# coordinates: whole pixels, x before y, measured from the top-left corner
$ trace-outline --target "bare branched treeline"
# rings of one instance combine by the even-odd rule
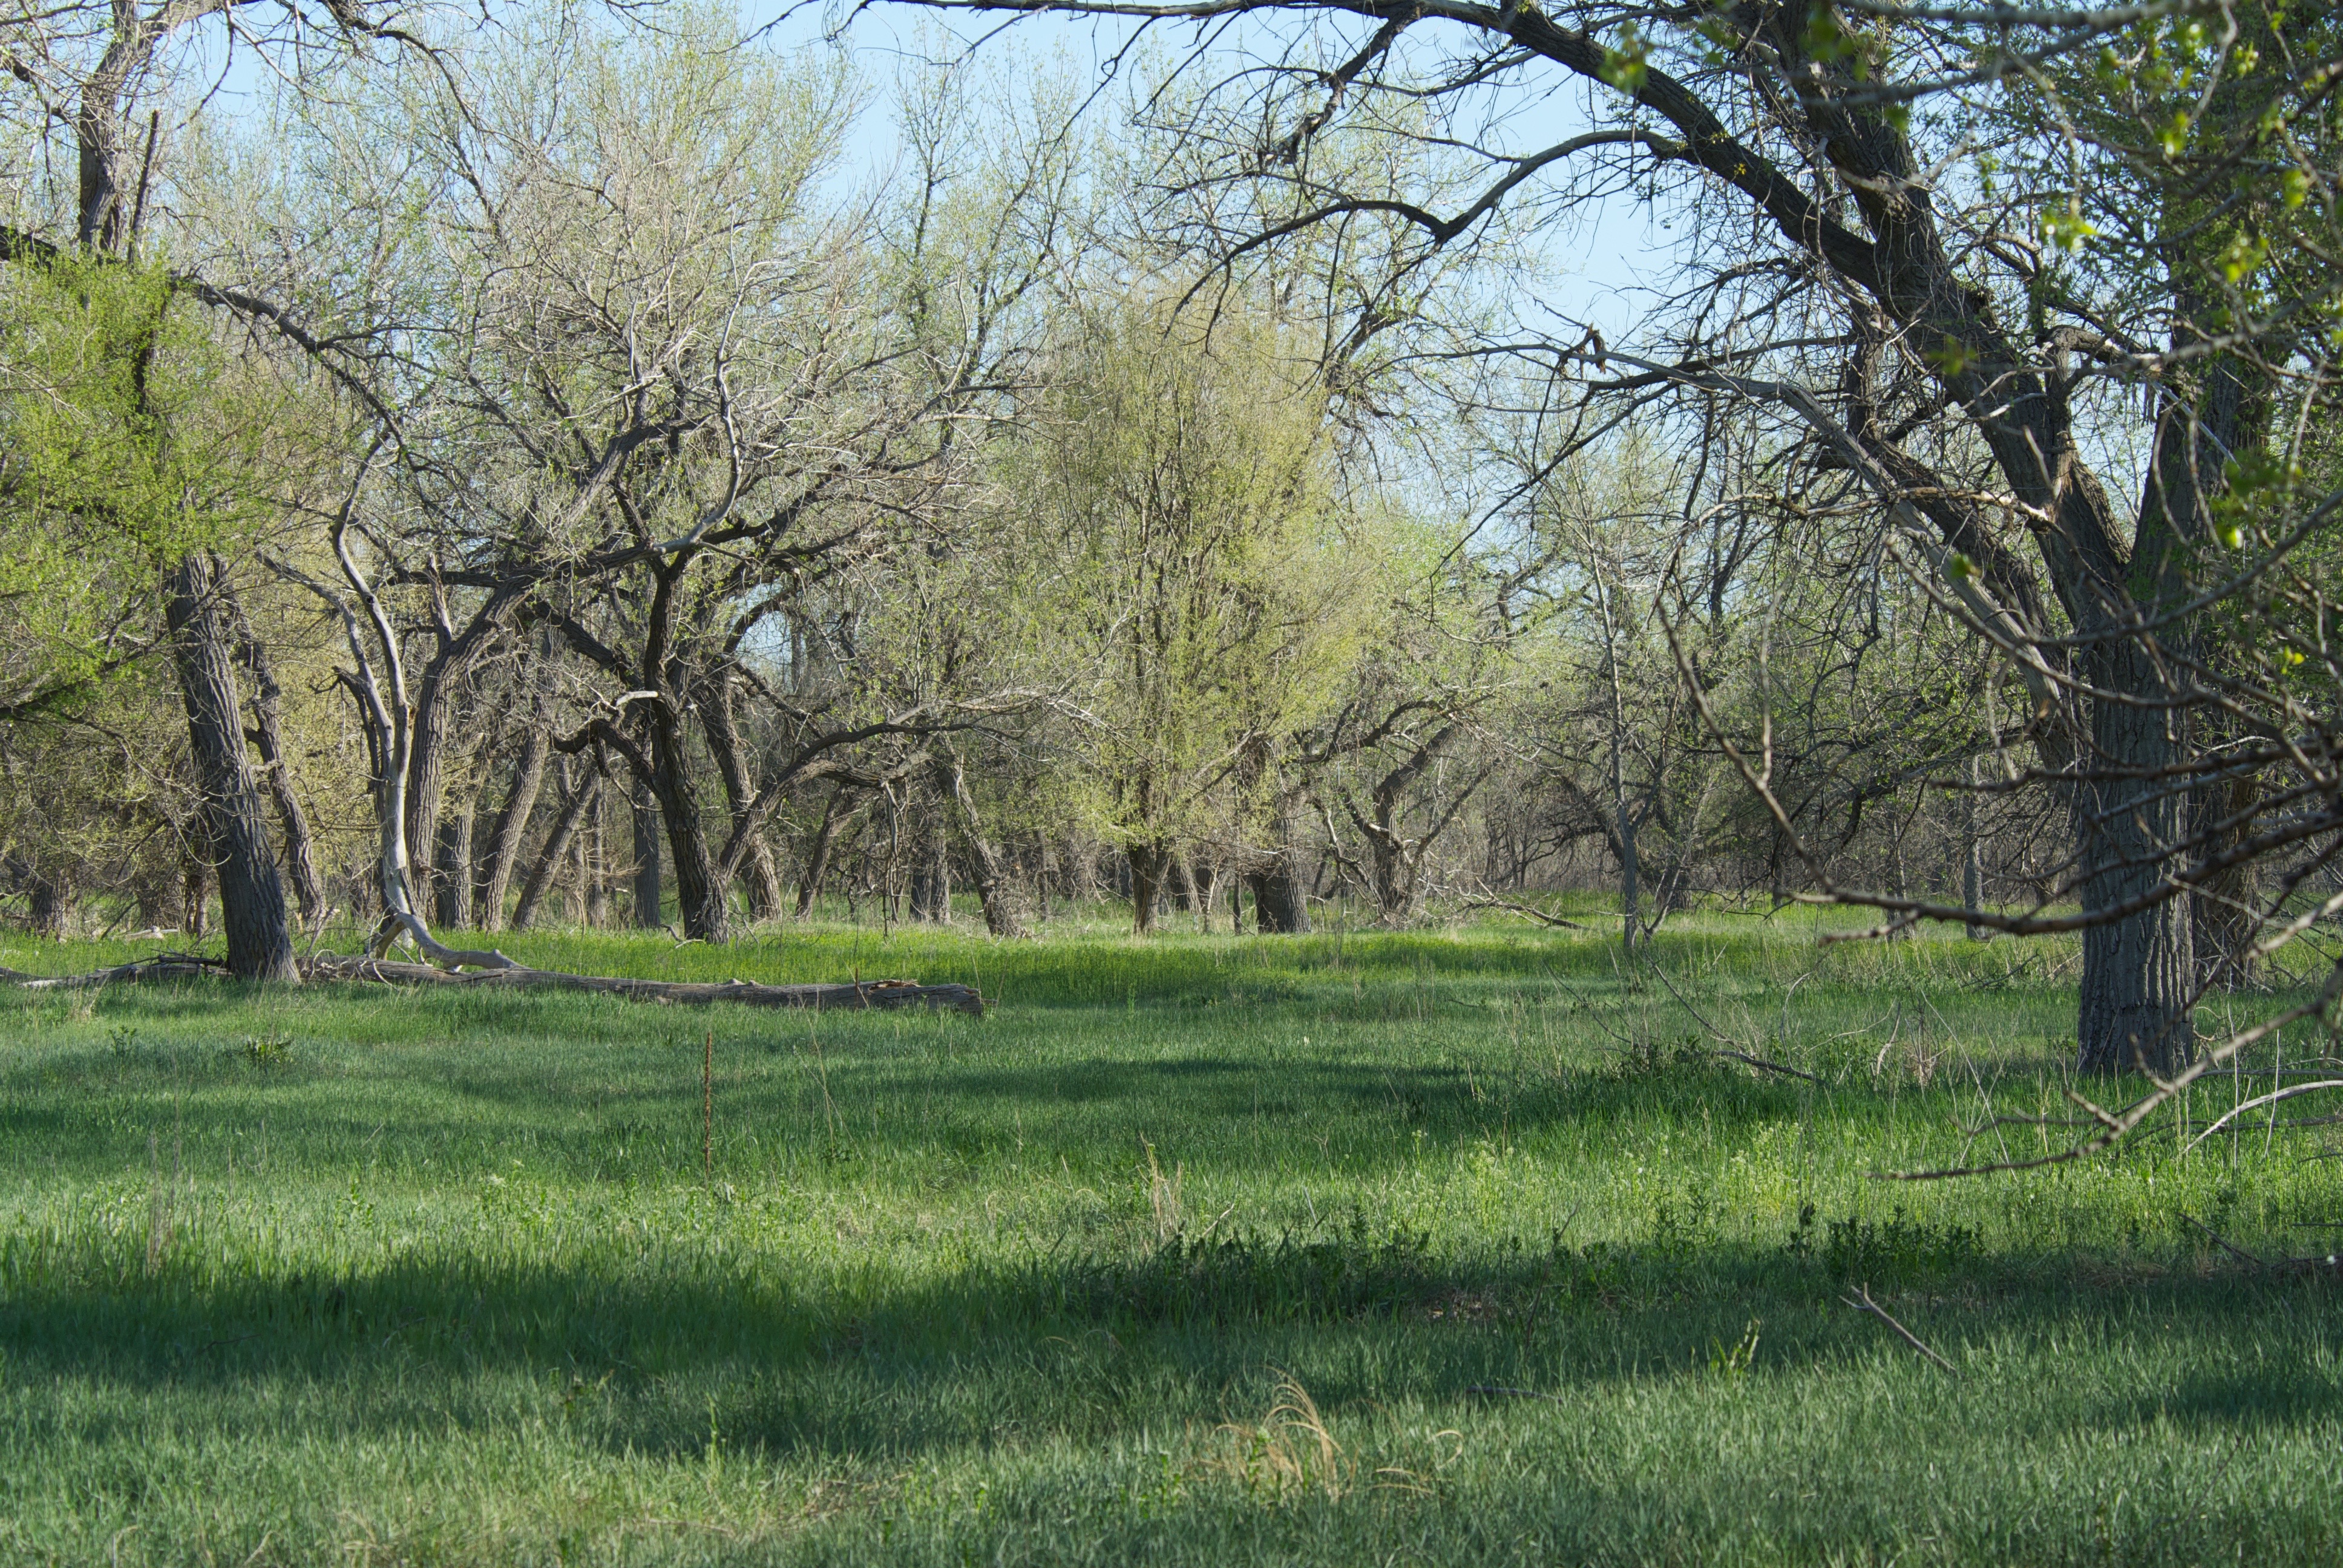
[[[1880,5],[1662,6],[973,1],[957,9],[1091,13],[1131,27],[1108,91],[970,52],[877,93],[840,55],[773,53],[717,12],[552,9],[495,27],[450,9],[329,6],[325,23],[240,6],[55,7],[12,29],[6,387],[8,881],[30,923],[200,927],[216,886],[239,972],[287,973],[293,923],[338,908],[456,963],[432,930],[629,918],[710,941],[838,900],[876,919],[948,919],[960,885],[1002,935],[1097,894],[1286,932],[1338,896],[1387,924],[1580,886],[1614,893],[1629,948],[1695,898],[1823,899],[1989,933],[2082,933],[2082,1065],[2199,1070],[2194,1006],[2334,913],[2343,816],[2332,637],[2340,39],[2328,13],[2189,0],[2100,13]],[[1546,238],[1590,210],[1672,233],[1633,328],[1605,336],[1554,291]],[[266,115],[208,113],[200,67],[233,35],[277,76]],[[1150,54],[1150,25],[1199,27],[1193,47]]]

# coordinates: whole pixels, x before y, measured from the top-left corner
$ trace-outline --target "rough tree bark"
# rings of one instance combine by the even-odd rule
[[[720,673],[704,684],[699,700],[703,732],[723,783],[735,832],[745,832],[748,839],[741,865],[750,919],[759,921],[779,918],[785,903],[779,870],[761,821],[749,823],[747,817],[757,793],[750,781],[741,752],[735,713],[735,684],[728,673]]]
[[[1151,934],[1155,927],[1168,854],[1161,845],[1134,841],[1125,848],[1125,861],[1128,869],[1134,934]]]
[[[314,927],[322,920],[325,908],[324,886],[317,866],[312,832],[294,786],[289,759],[282,739],[282,695],[266,647],[256,635],[239,602],[223,584],[226,607],[236,632],[239,659],[255,682],[251,706],[255,722],[247,735],[260,759],[261,771],[276,809],[283,839],[284,860],[302,921]]]
[[[246,744],[234,659],[235,642],[224,610],[221,568],[206,550],[190,551],[166,577],[166,610],[179,684],[189,725],[190,752],[199,792],[211,863],[219,883],[231,971],[244,980],[297,982],[299,978],[286,902]]]
[[[454,816],[439,824],[434,869],[435,922],[444,929],[458,929],[469,923],[478,790],[468,789],[463,804]]]
[[[539,795],[550,749],[550,737],[541,722],[532,724],[516,764],[508,792],[488,837],[478,884],[477,921],[478,929],[493,931],[505,929],[508,890],[526,839],[528,825]]]
[[[1305,891],[1301,879],[1301,857],[1298,849],[1291,804],[1283,804],[1276,817],[1277,848],[1266,861],[1247,871],[1243,881],[1253,897],[1255,934],[1308,934],[1312,929]]]
[[[28,933],[36,937],[61,940],[66,935],[75,904],[74,890],[70,878],[61,871],[53,873],[28,870],[23,878],[28,899]]]
[[[995,937],[1012,938],[1024,936],[1024,927],[1006,856],[985,834],[974,799],[967,785],[963,764],[952,747],[940,743],[935,767],[938,787],[945,806],[955,813],[963,846],[976,872],[978,893],[989,932]]]
[[[848,814],[841,811],[848,787],[841,782],[834,786],[825,804],[823,814],[806,851],[794,912],[801,920],[810,914],[829,869],[838,833]]]
[[[579,827],[597,802],[602,781],[600,768],[588,764],[582,769],[565,794],[563,804],[538,859],[524,886],[512,921],[512,930],[526,930],[530,926],[547,891],[550,889]]]
[[[659,806],[657,797],[645,786],[638,782],[629,803],[633,833],[634,869],[632,879],[633,921],[638,928],[657,929],[662,925],[663,882],[659,827]]]
[[[2092,704],[2091,730],[2097,776],[2077,791],[2077,813],[2087,879],[2082,891],[2087,910],[2110,910],[2153,890],[2166,877],[2171,848],[2187,838],[2188,796],[2171,783],[2171,772],[2185,757],[2184,715],[2161,701],[2166,687],[2149,652],[2129,637],[2100,644],[2087,665],[2102,691],[2138,697],[2141,707],[2103,699]],[[2193,1058],[2194,960],[2188,898],[2167,899],[2136,913],[2087,929],[2077,1016],[2081,1028],[2078,1065],[2085,1070],[2145,1070],[2167,1075]]]

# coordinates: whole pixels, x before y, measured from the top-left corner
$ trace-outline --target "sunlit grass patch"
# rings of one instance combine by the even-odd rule
[[[2058,1114],[2072,998],[2051,943],[1815,948],[1810,933],[1722,914],[1673,922],[1654,951],[1667,979],[1620,970],[1604,938],[1504,928],[1270,940],[1092,933],[1022,944],[822,928],[721,950],[600,933],[513,940],[528,962],[689,978],[987,977],[988,1018],[662,1008],[591,997],[199,986],[0,1000],[0,1560],[1183,1562],[1912,1561],[2318,1561],[2334,1528],[2343,1397],[2331,1286],[2245,1268],[2190,1221],[2264,1258],[2333,1244],[2333,1130],[2252,1120],[2180,1158],[2186,1141],[2275,1063],[2206,1086],[2116,1158],[2014,1180],[1887,1185],[1873,1173],[2043,1147],[2066,1132],[1993,1119]],[[1861,1287],[1957,1369],[1941,1372],[1841,1298]],[[701,1063],[713,1036],[713,1171],[702,1177]],[[85,968],[107,954],[47,947],[43,968]],[[1716,1054],[1725,1037],[1801,1079]]]

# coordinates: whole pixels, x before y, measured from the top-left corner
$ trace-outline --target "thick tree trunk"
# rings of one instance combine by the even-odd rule
[[[35,937],[58,940],[66,937],[75,903],[74,890],[70,879],[63,873],[48,874],[36,871],[29,873],[25,882],[28,898],[28,932]]]
[[[255,690],[252,704],[255,720],[249,738],[259,756],[261,768],[283,835],[284,859],[302,922],[316,927],[323,919],[326,895],[317,864],[312,833],[294,787],[288,758],[282,738],[282,694],[266,648],[254,633],[241,608],[230,595],[226,603],[238,635],[240,660],[253,678]]]
[[[655,929],[662,925],[661,911],[664,894],[657,801],[655,793],[639,781],[629,801],[634,859],[632,880],[633,921],[637,927]]]
[[[473,847],[477,817],[478,791],[468,791],[463,806],[452,818],[440,824],[435,857],[435,923],[443,929],[455,930],[469,925],[471,895],[473,888]]]
[[[1308,934],[1312,929],[1306,893],[1301,876],[1301,858],[1290,810],[1278,819],[1278,849],[1270,860],[1248,873],[1244,880],[1253,898],[1255,934]]]
[[[1186,913],[1193,912],[1196,898],[1192,877],[1184,850],[1174,849],[1166,852],[1162,865],[1164,890],[1171,910]]]
[[[955,812],[963,843],[976,872],[978,893],[989,932],[998,938],[1018,938],[1025,933],[1007,857],[986,835],[960,759],[949,748],[942,748],[937,764],[937,779],[945,806]]]
[[[722,946],[729,938],[729,885],[721,876],[710,849],[689,769],[689,753],[681,719],[671,702],[659,702],[650,726],[655,772],[651,783],[667,831],[683,935],[687,938]]]
[[[1155,927],[1166,856],[1161,846],[1135,842],[1126,847],[1125,860],[1128,869],[1134,933],[1142,935],[1151,933]]]
[[[2192,940],[2201,983],[2227,990],[2253,983],[2259,886],[2255,866],[2249,862],[2227,868],[2200,882],[2191,898]],[[2252,811],[2258,802],[2259,779],[2248,774],[2192,792],[2191,807],[2205,857],[2216,856],[2234,847],[2242,831],[2235,820]]]
[[[2087,668],[2100,690],[2142,698],[2141,707],[2103,699],[2092,704],[2093,778],[2077,789],[2077,826],[2087,879],[2083,895],[2086,910],[2107,910],[2158,887],[2170,870],[2169,849],[2187,837],[2187,795],[2166,772],[2180,764],[2186,752],[2177,709],[2154,705],[2166,692],[2148,652],[2131,638],[2119,638],[2095,649]],[[2194,973],[2188,899],[2179,896],[2089,929],[2084,935],[2084,966],[2078,1006],[2078,1066],[2084,1070],[2146,1070],[2167,1075],[2192,1060],[2195,1045],[2190,1003]]]
[[[598,800],[602,779],[599,769],[587,766],[568,789],[539,857],[523,888],[512,921],[512,930],[528,929],[545,895],[553,883],[579,826]]]
[[[190,753],[202,799],[205,834],[220,889],[231,971],[246,980],[297,982],[299,978],[284,894],[245,742],[234,657],[235,645],[221,602],[222,574],[207,552],[195,551],[170,571],[166,583],[166,616],[190,735]]]
[[[1254,927],[1257,934],[1307,934],[1311,929],[1305,895],[1293,869],[1293,853],[1285,849],[1267,869],[1247,874],[1245,882],[1254,900]]]
[[[733,709],[734,684],[729,678],[719,677],[709,682],[699,697],[703,732],[725,788],[731,819],[736,833],[756,796],[742,757]],[[785,906],[782,885],[769,842],[760,821],[747,832],[745,857],[738,862],[744,875],[749,911],[753,921],[778,919]]]
[[[505,929],[507,896],[511,879],[526,839],[528,825],[542,787],[551,740],[542,725],[532,727],[526,739],[504,803],[491,829],[484,852],[478,889],[477,926],[485,931]]]

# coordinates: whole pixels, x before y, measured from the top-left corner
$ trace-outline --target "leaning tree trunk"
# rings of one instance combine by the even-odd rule
[[[601,779],[600,769],[589,766],[583,769],[567,797],[539,857],[523,888],[512,921],[513,930],[528,929],[545,895],[555,880],[574,837],[598,799]]]
[[[502,620],[515,595],[501,589],[478,608],[461,631],[451,634],[444,624],[438,630],[439,648],[423,668],[408,713],[408,767],[404,787],[404,837],[412,855],[431,855],[438,842],[438,820],[443,802],[450,713],[467,676],[500,634]],[[455,880],[468,896],[471,871],[468,852]],[[419,905],[427,896],[419,876],[410,894]]]
[[[736,832],[756,796],[742,757],[734,712],[734,686],[728,675],[718,675],[702,687],[699,708],[704,736],[725,788],[729,810]],[[757,922],[779,918],[785,901],[777,863],[761,821],[748,828],[745,859],[740,860],[750,918]]]
[[[439,823],[445,781],[447,722],[463,662],[445,648],[425,668],[410,709],[407,769],[404,795],[404,834],[410,856],[437,859]],[[431,899],[434,868],[409,866],[414,883],[408,893],[418,906]],[[443,910],[437,910],[442,924],[448,924]]]
[[[840,809],[847,793],[844,784],[835,786],[825,804],[824,812],[805,855],[795,910],[796,918],[802,920],[809,916],[830,867],[839,829],[844,819]]]
[[[2092,703],[2093,755],[2087,767],[2097,775],[2077,789],[2077,828],[2087,876],[2082,900],[2087,912],[2112,910],[2157,888],[2168,874],[2170,849],[2187,838],[2187,794],[2171,776],[2184,759],[2183,715],[2168,703],[2151,653],[2136,638],[2117,637],[2095,648],[2087,667],[2100,691],[2140,698],[2137,705],[2103,697]],[[2194,970],[2188,898],[2176,896],[2086,930],[2078,1014],[2078,1066],[2084,1070],[2117,1070],[2141,1067],[2162,1076],[2186,1065],[2195,1054],[2191,1004]]]
[[[166,575],[166,615],[189,730],[191,758],[201,796],[206,837],[220,890],[231,972],[242,979],[297,982],[299,978],[286,902],[246,744],[234,661],[235,644],[221,603],[222,573],[207,551],[192,551]]]
[[[249,737],[257,753],[284,839],[284,858],[302,920],[314,928],[324,919],[325,891],[317,865],[312,833],[293,784],[288,757],[282,738],[282,694],[266,648],[253,631],[240,607],[231,596],[226,601],[238,634],[240,660],[251,674],[256,688],[252,704],[255,722]]]
[[[526,839],[528,824],[540,792],[551,741],[541,723],[531,728],[515,769],[510,789],[488,839],[479,885],[477,925],[483,930],[499,930],[505,928],[507,894]]]
[[[984,834],[973,797],[967,787],[964,771],[958,757],[946,749],[937,763],[937,779],[946,805],[955,810],[964,845],[976,871],[978,894],[989,932],[995,937],[1014,938],[1025,934],[1011,880],[1007,872],[1008,857]]]

